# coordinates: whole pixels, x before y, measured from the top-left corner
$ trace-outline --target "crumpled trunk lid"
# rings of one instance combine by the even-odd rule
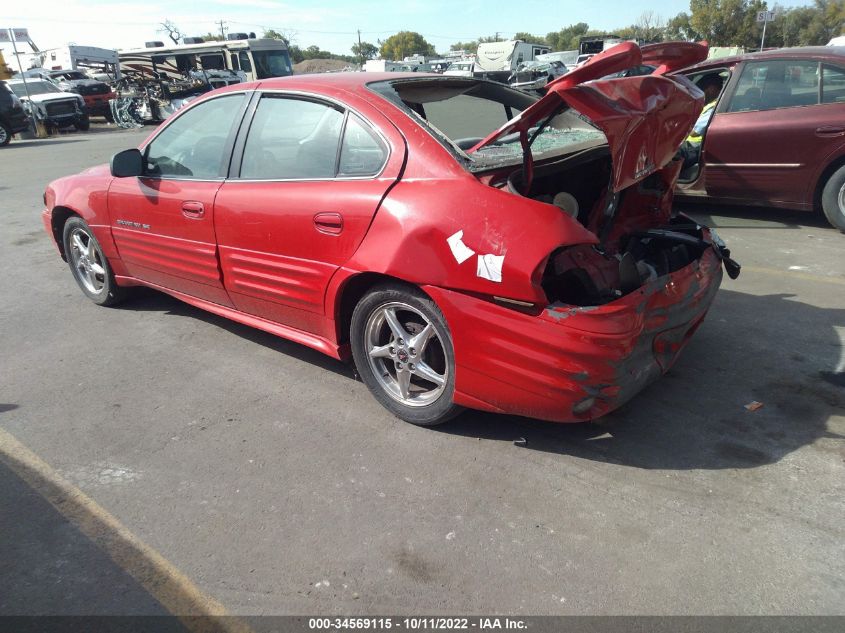
[[[520,133],[527,167],[533,162],[527,139],[529,130],[562,109],[572,107],[585,116],[604,132],[609,146],[613,168],[611,183],[612,191],[621,191],[665,166],[673,157],[691,129],[703,106],[703,93],[684,77],[659,74],[626,78],[596,79],[643,63],[643,52],[636,44],[625,42],[596,56],[583,66],[549,83],[545,96],[470,149],[467,153],[474,153],[507,134]],[[706,48],[699,44],[670,43],[645,49],[647,59],[652,63],[665,60],[658,70],[664,73],[698,59]]]

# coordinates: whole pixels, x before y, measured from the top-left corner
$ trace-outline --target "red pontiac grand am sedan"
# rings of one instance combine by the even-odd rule
[[[341,360],[351,356],[370,391],[390,412],[414,424],[431,425],[445,421],[465,407],[565,422],[592,419],[617,407],[667,370],[703,319],[726,270],[734,277],[740,270],[714,232],[670,211],[680,163],[674,155],[702,108],[702,93],[684,78],[660,75],[585,82],[641,63],[640,49],[625,43],[552,83],[542,99],[490,81],[436,75],[351,73],[302,76],[237,85],[209,93],[169,119],[141,147],[116,154],[110,164],[52,182],[45,193],[44,223],[83,292],[99,305],[115,304],[133,284],[153,287],[206,310],[301,343]]]
[[[721,78],[722,89],[704,134],[699,164],[688,166],[680,175],[677,194],[745,204],[762,205],[811,211],[820,209],[835,228],[845,231],[845,47],[826,46],[782,49],[706,61],[682,71],[684,75],[698,85],[712,75]]]

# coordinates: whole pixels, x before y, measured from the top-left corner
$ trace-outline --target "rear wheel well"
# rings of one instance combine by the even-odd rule
[[[63,236],[64,226],[68,219],[75,216],[80,217],[76,212],[66,207],[57,206],[52,210],[51,217],[51,225],[54,239],[64,260],[67,261],[67,256],[65,252]]]
[[[845,165],[845,155],[832,161],[824,170],[818,180],[814,191],[813,204],[814,210],[819,213],[822,213],[822,192],[830,176],[841,167]]]
[[[356,275],[347,281],[340,290],[341,294],[337,304],[336,314],[337,318],[336,323],[338,343],[342,345],[350,342],[350,332],[352,315],[357,304],[372,288],[382,283],[390,282],[404,284],[414,288],[419,288],[401,279],[384,274],[367,272]]]

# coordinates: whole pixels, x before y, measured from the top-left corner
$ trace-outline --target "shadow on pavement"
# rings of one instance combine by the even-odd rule
[[[6,465],[0,462],[0,558],[3,568],[0,578],[0,615],[141,615],[170,616],[164,607],[127,573]],[[185,631],[184,627],[174,618],[160,618],[160,625],[164,631]]]
[[[163,312],[171,315],[194,318],[221,328],[247,340],[351,379],[355,379],[356,375],[353,365],[338,361],[315,350],[252,327],[244,325],[187,304],[162,292],[145,287],[133,287],[128,300],[120,304],[119,309]]]
[[[845,415],[845,390],[842,386],[841,341],[833,326],[845,326],[845,309],[823,309],[792,300],[790,295],[754,296],[722,289],[705,321],[670,372],[618,410],[592,424],[557,425],[528,419],[469,411],[439,430],[448,433],[511,442],[524,437],[526,449],[560,454],[645,469],[714,469],[751,468],[780,461],[784,456],[822,438],[844,440],[845,436],[827,430],[830,415]],[[836,441],[822,443],[818,450],[829,450],[845,457],[845,444]],[[761,410],[749,411],[743,406],[755,400],[763,403]]]
[[[794,300],[791,295],[756,296],[722,289],[701,329],[697,332],[671,371],[617,411],[591,424],[557,424],[511,416],[468,411],[436,431],[509,442],[524,437],[525,449],[564,454],[647,469],[706,469],[749,468],[776,462],[788,454],[821,438],[845,439],[827,430],[827,421],[832,414],[845,415],[845,395],[840,337],[833,326],[845,327],[845,309],[823,309]],[[195,308],[157,291],[139,287],[123,309],[160,311],[203,320],[261,345],[354,380],[354,368],[302,346]],[[743,406],[753,401],[763,402],[763,408],[752,412]],[[842,445],[835,449],[845,455]]]

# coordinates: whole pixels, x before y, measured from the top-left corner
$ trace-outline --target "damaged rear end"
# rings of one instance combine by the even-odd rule
[[[584,82],[641,63],[640,50],[632,44],[617,47],[577,71],[550,84],[547,95],[469,151],[476,163],[492,168],[479,174],[482,182],[539,203],[553,205],[589,231],[595,240],[562,244],[549,253],[541,268],[540,284],[547,303],[519,324],[507,324],[520,332],[521,351],[502,350],[510,379],[490,405],[535,417],[564,421],[588,420],[610,412],[667,371],[703,320],[720,285],[724,268],[735,279],[740,268],[716,234],[687,217],[672,214],[672,193],[681,166],[675,155],[703,106],[702,93],[683,79],[658,75]],[[495,167],[495,161],[514,151],[517,138],[523,161],[518,168]],[[683,51],[666,50],[669,58],[698,56],[701,52],[686,44]],[[552,158],[545,158],[557,143],[566,143],[566,150]],[[496,346],[496,333],[478,344]],[[496,331],[496,319],[488,324]]]
[[[549,83],[540,100],[489,82],[444,77],[406,78],[374,85],[372,89],[424,126],[472,177],[464,173],[437,181],[437,197],[427,198],[426,213],[412,216],[403,212],[426,183],[426,171],[419,168],[394,189],[376,221],[386,226],[393,206],[404,235],[403,248],[386,257],[385,273],[419,283],[418,270],[426,271],[423,288],[442,310],[453,336],[456,367],[455,402],[465,406],[563,422],[595,419],[622,404],[669,369],[703,320],[720,285],[724,269],[734,278],[740,269],[715,233],[685,216],[672,214],[673,191],[682,163],[675,156],[703,107],[703,93],[684,78],[665,73],[706,55],[706,46],[661,44],[644,50],[656,71],[649,76],[597,79],[643,64],[643,50],[628,42],[594,57],[589,63]],[[504,107],[508,121],[482,139],[475,115]],[[497,265],[493,273],[486,267],[488,258]],[[413,257],[413,268],[403,264]]]

